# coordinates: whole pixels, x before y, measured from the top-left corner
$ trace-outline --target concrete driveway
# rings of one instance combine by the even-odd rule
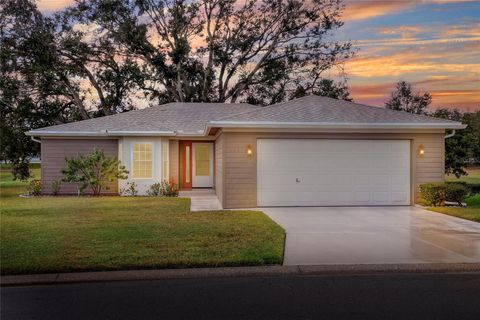
[[[260,209],[285,229],[287,233],[284,264],[289,265],[338,264],[372,264],[395,263],[459,263],[480,262],[480,223],[473,222],[429,211],[416,207],[308,207],[264,208]]]

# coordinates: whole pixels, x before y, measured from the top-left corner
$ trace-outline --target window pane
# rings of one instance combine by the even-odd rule
[[[152,160],[152,145],[147,143],[141,144],[133,144],[133,178],[151,178],[153,170],[152,165],[153,165]]]
[[[209,161],[200,161],[198,160],[195,162],[196,166],[196,170],[195,172],[196,176],[208,176],[210,175],[209,170]]]
[[[190,183],[190,146],[186,146],[186,179],[186,183]]]
[[[169,178],[169,165],[168,158],[169,160],[168,147],[168,143],[170,142],[163,142],[162,154],[163,170],[162,168],[163,179],[168,180]]]
[[[150,177],[152,175],[152,171],[150,166],[149,168],[148,168],[144,171],[145,173],[145,177]]]
[[[166,180],[170,179],[169,178],[169,165],[168,161],[164,161],[163,164],[163,178]]]
[[[209,154],[209,147],[205,145],[196,145],[195,148],[195,175],[198,176],[209,176],[210,174],[210,170],[209,172],[210,167]]]

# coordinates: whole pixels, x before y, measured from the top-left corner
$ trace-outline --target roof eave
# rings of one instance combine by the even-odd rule
[[[52,137],[73,137],[71,136],[80,137],[102,137],[125,136],[175,136],[177,135],[175,131],[106,131],[91,132],[85,131],[71,131],[67,132],[51,131],[41,130],[39,131],[33,130],[24,133],[29,136]]]
[[[233,128],[264,128],[281,129],[285,128],[292,129],[307,129],[305,128],[314,129],[380,129],[384,130],[393,129],[411,129],[420,130],[424,129],[428,130],[433,129],[464,129],[468,126],[460,123],[336,123],[314,122],[281,122],[259,121],[210,121],[207,126],[210,128],[212,127]]]

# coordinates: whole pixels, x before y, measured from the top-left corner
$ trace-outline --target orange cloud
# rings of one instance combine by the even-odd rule
[[[409,81],[413,86],[415,91],[422,93],[425,92],[432,94],[432,103],[429,108],[433,110],[438,108],[453,107],[459,108],[465,111],[480,111],[480,91],[476,84],[479,78],[469,76],[465,77],[458,75],[447,76],[445,75],[438,76],[428,76],[427,79],[416,81],[409,79],[403,79]],[[355,81],[350,83],[349,90],[356,102],[379,106],[384,106],[385,102],[389,99],[391,93],[394,89],[396,81],[381,81],[377,79],[373,79],[370,81]]]
[[[38,9],[43,12],[48,12],[61,10],[73,4],[75,0],[38,0],[37,3]]]
[[[443,71],[446,72],[461,72],[468,73],[474,70],[480,70],[480,61],[477,63],[464,63],[460,61],[453,63],[437,61],[432,60],[442,56],[434,53],[430,57],[428,53],[419,53],[412,51],[405,50],[389,55],[360,55],[346,62],[345,67],[346,73],[350,76],[361,77],[366,78],[392,76],[398,76],[410,73],[422,73]]]
[[[419,26],[409,25],[401,25],[403,26],[398,26],[390,27],[392,26],[386,27],[381,27],[377,28],[377,33],[383,35],[401,35],[403,39],[403,36],[404,38],[406,34],[411,34],[420,32],[423,29]]]
[[[447,88],[441,87],[437,88],[431,87],[414,82],[412,82],[414,89],[420,92],[428,92],[432,94],[432,103],[429,107],[430,111],[441,108],[459,108],[465,111],[469,112],[480,111],[480,91],[475,89],[466,89],[450,90]],[[350,85],[349,90],[356,102],[379,106],[379,107],[384,106],[385,102],[389,99],[391,93],[394,89],[395,85],[394,83],[386,84],[382,83],[378,84],[356,85]],[[461,79],[456,79],[461,82]]]
[[[478,0],[424,0],[421,2],[426,3],[435,3],[440,4],[453,3],[470,2],[474,2]]]
[[[408,0],[396,1],[394,0],[390,1],[368,0],[345,0],[346,8],[343,17],[346,21],[361,20],[379,16],[383,16],[420,5],[432,3],[435,4],[442,4],[466,2],[473,2],[476,0]]]
[[[480,37],[480,22],[475,22],[477,23],[470,24],[456,25],[445,28],[442,30],[441,35],[445,36],[446,37],[457,36],[461,36]]]
[[[418,4],[418,2],[409,0],[403,1],[378,1],[374,0],[358,1],[354,1],[350,0],[345,2],[346,8],[343,14],[343,17],[345,21],[359,20],[385,15],[393,12],[397,12],[402,9],[408,8]]]

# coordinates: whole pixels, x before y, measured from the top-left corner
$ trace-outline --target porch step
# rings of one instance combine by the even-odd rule
[[[191,204],[190,211],[194,212],[197,211],[202,211],[221,210],[223,209],[221,204],[218,198],[215,193],[215,191],[211,189],[206,189],[208,190],[203,190],[181,191],[179,196],[189,198],[191,199]]]

